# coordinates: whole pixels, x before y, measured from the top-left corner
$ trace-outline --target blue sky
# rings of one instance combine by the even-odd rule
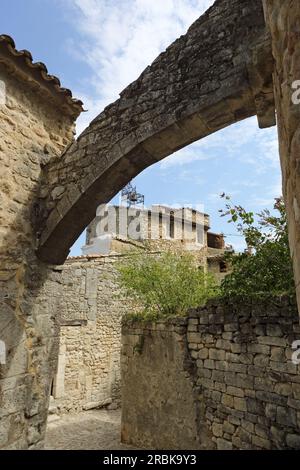
[[[71,89],[76,97],[83,100],[88,111],[77,121],[78,134],[84,129],[91,119],[101,112],[106,105],[118,98],[119,92],[139,76],[143,69],[178,36],[185,33],[189,25],[212,4],[213,0],[15,0],[1,0],[0,32],[13,36],[18,49],[30,49],[35,61],[43,61],[51,73],[59,77],[63,85]],[[219,195],[223,192],[230,194],[235,201],[249,209],[259,212],[266,207],[271,208],[273,199],[281,194],[281,181],[276,128],[259,131],[255,117],[223,130],[190,146],[147,169],[135,179],[138,190],[145,194],[146,206],[156,203],[183,205],[204,204],[204,210],[211,215],[211,230],[225,233],[227,242],[239,249],[244,247],[243,240],[237,236],[234,227],[219,217],[218,209],[224,207]],[[85,238],[83,234],[72,249],[71,255],[79,255]]]

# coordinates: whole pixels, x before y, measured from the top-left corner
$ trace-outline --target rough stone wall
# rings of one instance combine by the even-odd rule
[[[43,232],[40,240],[39,255],[41,259],[54,263],[63,263],[68,254],[69,248],[93,218],[100,203],[106,203],[135,176],[147,167],[187,145],[224,127],[253,115],[257,114],[261,128],[275,124],[272,76],[273,66],[269,40],[265,34],[265,25],[261,0],[217,0],[212,7],[191,26],[186,35],[180,37],[145,70],[140,77],[120,94],[120,99],[106,108],[90,125],[73,145],[58,159],[50,164],[45,171],[45,190],[49,191],[40,222]],[[53,196],[59,188],[61,200],[53,202]]]
[[[117,274],[114,264],[121,258],[117,256],[103,256],[101,257],[77,258],[69,259],[63,267],[61,279],[62,287],[59,309],[61,318],[61,328],[59,352],[58,369],[53,386],[53,394],[54,400],[51,401],[51,411],[62,413],[69,411],[79,411],[111,404],[120,405],[120,360],[121,338],[121,317],[132,308],[129,301],[124,299],[121,295],[117,280]],[[51,298],[57,287],[53,284],[47,295]]]
[[[121,358],[122,380],[122,442],[143,448],[162,449],[194,449],[199,448],[198,424],[205,422],[197,398],[197,393],[194,377],[196,373],[195,366],[188,352],[186,342],[186,330],[184,321],[176,321],[171,324],[143,325],[123,326],[122,335],[122,354]],[[210,431],[201,424],[202,432],[202,443],[209,442]]]
[[[6,103],[0,105],[0,273],[0,340],[6,344],[6,364],[0,365],[0,448],[16,448],[39,447],[43,441],[47,412],[50,380],[55,368],[57,341],[57,327],[54,318],[56,295],[49,299],[43,283],[48,276],[50,285],[59,274],[42,264],[35,256],[36,241],[35,226],[41,169],[44,162],[61,153],[64,147],[73,140],[73,121],[48,102],[42,100],[38,93],[17,79],[17,75],[0,61],[0,79],[6,84]]]
[[[294,86],[294,82],[300,81],[300,3],[296,0],[285,1],[279,0],[263,0],[266,19],[272,38],[272,47],[275,64],[274,77],[274,88],[276,104],[280,152],[283,181],[283,192],[287,209],[289,228],[290,247],[293,260],[298,302],[300,308],[300,124],[300,115],[299,92],[299,82]],[[292,97],[296,91],[296,97]]]
[[[170,323],[148,324],[127,324],[123,326],[122,345],[122,436],[123,442],[156,448],[185,448],[186,443],[179,440],[186,435],[200,448],[235,449],[300,449],[300,366],[292,363],[292,342],[300,339],[300,329],[297,309],[294,301],[284,298],[260,302],[234,304],[230,303],[211,302],[204,308],[191,312],[187,319],[174,320]]]

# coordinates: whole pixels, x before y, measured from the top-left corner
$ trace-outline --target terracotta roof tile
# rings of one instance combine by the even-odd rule
[[[47,66],[41,62],[34,62],[31,53],[27,50],[17,50],[13,39],[9,35],[3,34],[0,37],[0,60],[5,62],[5,57],[9,57],[15,61],[21,68],[25,69],[28,75],[34,75],[34,79],[45,85],[48,89],[52,88],[52,93],[56,95],[59,100],[61,101],[65,108],[67,108],[74,117],[78,117],[83,110],[83,102],[72,97],[72,93],[69,89],[62,87],[60,81],[56,76],[48,74]]]

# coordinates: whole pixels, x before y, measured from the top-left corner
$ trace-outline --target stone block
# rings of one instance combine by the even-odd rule
[[[223,425],[224,434],[225,433],[231,435],[233,435],[235,431],[235,426],[228,421],[225,421]]]
[[[204,367],[208,369],[215,369],[215,361],[211,359],[206,359],[204,362]]]
[[[216,390],[220,391],[224,393],[226,390],[226,384],[222,382],[215,382],[214,386]]]
[[[240,355],[238,354],[234,354],[230,352],[226,352],[226,362],[231,363],[238,363],[242,362],[240,360]]]
[[[253,353],[267,355],[270,353],[270,346],[262,344],[250,343],[252,344],[248,344],[247,349],[249,353]]]
[[[234,408],[239,411],[246,412],[247,412],[247,400],[243,398],[234,397]]]
[[[263,355],[265,354],[258,354],[254,357],[254,361],[253,361],[255,366],[264,367],[270,366],[269,365],[270,361],[269,356]]]
[[[283,335],[281,326],[276,324],[268,324],[266,327],[267,336],[274,337],[282,337]]]
[[[225,332],[234,332],[238,331],[239,327],[238,323],[236,322],[232,323],[228,323],[224,325],[224,328]]]
[[[231,351],[231,342],[229,340],[219,339],[218,339],[216,343],[216,347],[217,349],[221,349],[227,351]]]
[[[212,349],[209,349],[209,359],[217,360],[221,361],[225,360],[225,352],[222,350],[214,349],[210,348]]]
[[[203,360],[208,358],[209,350],[206,348],[204,348],[198,351],[198,357],[199,359],[203,359]]]
[[[243,429],[245,428],[240,427],[237,432],[237,434],[240,439],[242,443],[245,443],[250,445],[252,441],[252,434],[248,431],[250,430]],[[246,447],[241,447],[244,448]]]
[[[285,349],[283,348],[276,347],[272,347],[271,350],[271,360],[277,362],[285,362],[286,359],[285,354]]]
[[[222,335],[222,339],[227,341],[231,342],[231,341],[233,337],[233,333],[231,332],[224,332]],[[218,347],[217,345],[216,347]]]
[[[269,403],[267,404],[266,405],[266,409],[265,407],[266,413],[266,417],[271,420],[274,421],[276,420],[277,410],[277,406],[275,404],[271,404]]]
[[[224,439],[219,438],[218,440],[217,438],[217,449],[220,450],[231,450],[233,449],[233,445],[232,442],[229,441]]]
[[[254,433],[254,429],[255,429],[254,423],[248,420],[246,416],[248,413],[245,414],[245,419],[243,419],[241,420],[241,424],[242,428],[248,432],[249,433]]]
[[[232,395],[224,394],[222,396],[221,403],[225,406],[231,408],[235,407],[234,406],[234,397]]]
[[[238,372],[243,374],[247,374],[248,366],[244,364],[234,363],[228,363],[227,366],[226,370],[232,372]]]
[[[217,370],[223,371],[227,371],[228,369],[229,364],[225,361],[215,361],[215,365]]]
[[[281,427],[277,427],[273,425],[270,429],[270,437],[271,441],[275,443],[276,448],[282,449],[283,448],[284,448],[286,443],[285,438],[285,432]]]
[[[230,415],[228,417],[228,422],[234,425],[235,426],[240,426],[241,424],[241,419],[237,418],[236,416]]]
[[[292,398],[289,398],[287,404],[290,407],[300,411],[300,400],[296,400]]]
[[[214,390],[211,395],[212,400],[216,403],[220,403],[221,401],[222,393],[219,391]]]
[[[249,398],[247,398],[247,410],[251,413],[257,416],[260,415],[260,416],[264,416],[265,412],[265,409],[263,403],[257,399]],[[256,391],[256,395],[260,393],[260,392],[257,392]],[[261,392],[261,393],[265,393],[263,392]]]
[[[257,377],[263,377],[265,373],[265,368],[260,367],[256,366],[249,365],[248,368],[248,374]]]
[[[223,428],[222,424],[214,423],[212,425],[212,432],[215,437],[222,437],[223,435]]]
[[[255,427],[255,434],[264,439],[265,439],[269,440],[270,434],[270,432],[268,428],[259,424],[256,424]]]
[[[300,435],[298,434],[288,434],[286,438],[286,441],[288,448],[295,450],[300,450]]]
[[[228,386],[226,392],[227,394],[232,395],[236,397],[244,398],[245,394],[243,389],[231,386]]]
[[[296,411],[293,409],[285,407],[279,406],[277,408],[276,422],[281,425],[292,427],[297,426],[297,418]]]
[[[271,403],[279,405],[286,405],[287,402],[287,398],[279,395],[275,393],[264,391],[256,391],[256,398],[261,401],[269,403]]]
[[[187,335],[188,342],[191,343],[200,343],[201,341],[202,335],[200,333],[190,332]]]
[[[245,346],[247,345],[236,343],[231,343],[231,352],[235,354],[240,354],[238,353],[246,352],[247,347]]]
[[[292,390],[294,399],[299,400],[300,400],[300,384],[296,383],[293,383],[292,386]]]
[[[213,370],[212,373],[212,379],[215,381],[220,382],[224,381],[224,372],[216,370]]]
[[[262,449],[269,450],[271,449],[271,443],[269,440],[261,438],[261,437],[254,435],[252,439],[252,444],[257,447]]]
[[[238,373],[236,376],[236,386],[240,388],[242,388],[253,389],[254,385],[254,378],[255,377],[244,374],[242,374]]]
[[[270,337],[272,336],[261,336],[259,337],[258,338],[258,343],[271,346],[276,346],[285,348],[287,345],[287,341],[285,338],[281,338],[276,336]]]
[[[274,381],[273,383],[270,379],[262,377],[255,377],[254,380],[254,389],[256,390],[273,391],[274,385]]]
[[[291,384],[287,383],[277,383],[276,385],[275,383],[275,388],[274,390],[277,394],[288,397],[292,395],[292,388]]]

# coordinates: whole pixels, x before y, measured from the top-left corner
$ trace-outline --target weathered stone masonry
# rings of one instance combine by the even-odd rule
[[[122,296],[118,284],[115,263],[120,260],[120,256],[92,256],[88,257],[69,258],[61,269],[62,275],[59,280],[60,287],[53,284],[49,294],[50,298],[58,287],[61,293],[59,304],[60,320],[61,325],[58,367],[52,389],[51,411],[59,414],[68,411],[78,411],[95,408],[112,404],[116,406],[120,406],[120,360],[121,338],[121,317],[132,308],[129,301]]]
[[[274,89],[276,104],[279,138],[281,164],[283,180],[283,191],[288,217],[290,246],[293,260],[298,302],[298,306],[300,310],[300,124],[300,104],[293,104],[292,95],[294,93],[293,82],[300,80],[300,3],[296,0],[283,1],[279,0],[263,0],[265,11],[266,21],[272,37],[272,50],[275,61],[274,78]]]
[[[36,448],[42,446],[51,381],[55,367],[57,348],[56,301],[60,292],[49,300],[44,285],[47,278],[50,282],[60,275],[49,263],[63,263],[73,242],[93,218],[98,204],[110,200],[132,177],[151,164],[192,142],[234,122],[257,114],[261,128],[275,124],[273,88],[277,107],[285,199],[288,213],[290,238],[299,303],[300,262],[299,239],[298,137],[299,107],[291,105],[290,81],[299,79],[299,2],[275,0],[217,0],[210,10],[193,24],[186,35],[177,40],[146,69],[139,79],[122,92],[119,100],[105,109],[73,145],[74,121],[82,109],[81,104],[72,100],[70,92],[61,88],[58,79],[48,75],[44,64],[33,64],[29,51],[17,51],[9,38],[0,35],[0,79],[5,82],[7,93],[6,103],[0,107],[0,152],[1,166],[0,243],[1,255],[0,278],[1,297],[0,333],[7,346],[7,364],[0,367],[1,432],[0,448]],[[262,3],[271,36],[266,33]]]
[[[295,302],[285,298],[266,302],[240,303],[228,303],[210,302],[205,308],[192,312],[189,317],[156,324],[128,323],[123,326],[122,347],[122,441],[147,448],[168,449],[300,449],[300,366],[294,365],[291,360],[293,341],[299,339],[300,329]]]
[[[59,274],[37,260],[35,252],[36,246],[36,222],[38,215],[37,198],[40,192],[41,167],[52,158],[61,154],[62,150],[73,140],[74,122],[81,109],[81,105],[71,99],[70,92],[60,88],[58,80],[47,75],[47,68],[41,64],[33,64],[30,53],[16,51],[13,41],[5,36],[0,36],[0,79],[5,83],[6,91],[5,103],[0,105],[0,274],[0,338],[6,345],[6,365],[0,365],[0,447],[8,449],[38,447],[42,444],[46,422],[51,378],[56,368],[58,339],[57,304],[59,292],[55,291],[53,296],[49,298],[48,289],[44,284],[47,278],[50,288],[52,282],[56,283]]]

